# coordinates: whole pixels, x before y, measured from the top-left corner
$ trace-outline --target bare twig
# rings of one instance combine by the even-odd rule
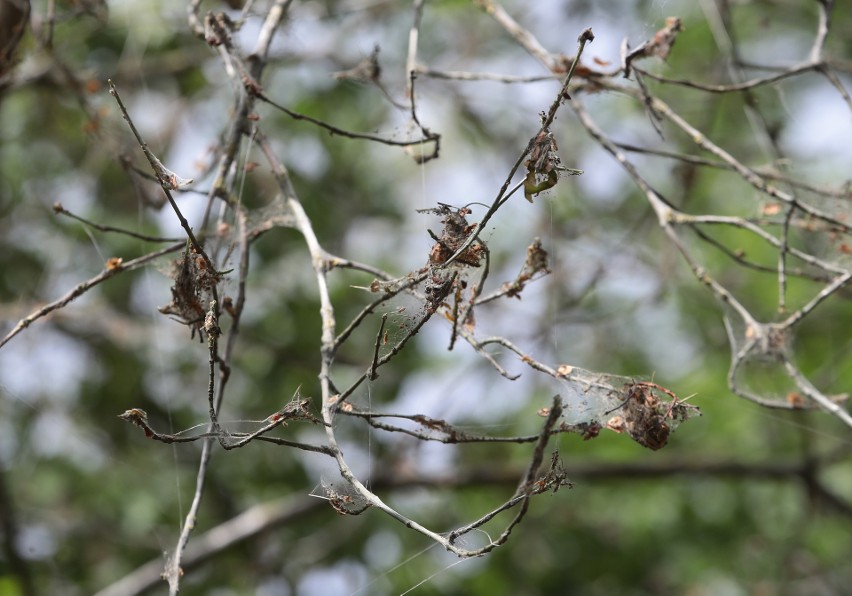
[[[493,81],[511,84],[542,82],[557,80],[559,76],[555,74],[528,76],[507,75],[488,73],[456,71],[444,71],[432,69],[421,66],[416,69],[417,74],[432,78],[449,80],[466,81]]]
[[[456,261],[476,240],[488,221],[513,193],[523,186],[523,181],[518,183],[511,192],[506,192],[515,174],[534,145],[535,141],[552,123],[560,106],[567,96],[567,91],[586,44],[594,39],[591,29],[585,29],[578,38],[578,49],[560,90],[543,120],[538,132],[530,140],[527,146],[513,165],[507,177],[494,200],[489,208],[468,238],[452,257],[442,265],[447,266]]]
[[[439,136],[432,133],[425,135],[421,138],[413,140],[404,141],[387,138],[380,135],[368,133],[359,133],[342,129],[310,116],[293,111],[267,97],[264,93],[259,93],[256,97],[283,112],[292,118],[298,120],[303,120],[316,125],[334,134],[348,138],[368,140],[391,146],[408,147],[420,145],[430,142],[436,142]]]
[[[412,13],[413,11],[413,21],[409,33],[405,78],[406,82],[405,97],[412,101],[414,95],[413,83],[414,81],[414,74],[417,68],[417,57],[419,33],[425,3],[424,0],[413,0]],[[412,103],[412,112],[413,110],[413,101]]]
[[[197,239],[192,229],[174,199],[170,191],[188,184],[193,180],[184,180],[163,166],[163,165],[149,149],[136,128],[112,80],[109,80],[110,94],[115,98],[123,117],[129,126],[147,159],[166,196],[168,201],[179,220],[191,243],[194,250],[204,259],[211,271],[216,270],[211,260]]]
[[[185,246],[184,242],[180,242],[124,263],[120,260],[111,261],[101,273],[88,280],[81,283],[62,297],[44,306],[18,322],[15,327],[0,340],[0,348],[7,344],[10,340],[37,320],[58,309],[62,308],[95,286],[120,273],[137,269],[153,260],[169,253],[176,252]]]
[[[369,380],[375,380],[377,377],[376,369],[378,365],[379,351],[383,341],[385,327],[387,320],[387,314],[383,314],[381,318],[381,323],[378,333],[377,331],[373,358],[369,374],[368,376]]]
[[[179,592],[180,580],[183,574],[181,566],[181,558],[188,542],[191,532],[194,530],[204,491],[208,468],[212,451],[213,442],[210,438],[204,441],[197,474],[195,490],[190,508],[182,524],[181,531],[174,551],[168,558],[161,577],[167,581],[169,585],[170,596],[174,596]]]
[[[509,15],[502,6],[491,0],[474,0],[475,4],[496,20],[513,39],[550,72],[558,72],[563,65],[560,60],[545,49],[536,38]]]
[[[777,74],[764,77],[760,77],[733,84],[721,84],[715,85],[700,83],[690,79],[673,79],[633,66],[634,70],[649,78],[665,84],[682,86],[706,92],[720,94],[738,92],[754,89],[763,86],[773,84],[785,79],[807,72],[821,69],[821,65],[810,62],[789,67]]]
[[[78,221],[90,227],[100,231],[117,233],[149,242],[168,242],[173,243],[182,241],[178,238],[152,236],[138,233],[131,230],[96,223],[74,214],[63,207],[63,205],[57,202],[52,206],[55,213],[69,217]]]

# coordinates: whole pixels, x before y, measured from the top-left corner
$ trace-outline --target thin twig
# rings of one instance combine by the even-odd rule
[[[535,141],[552,123],[560,106],[567,96],[567,92],[574,73],[582,55],[586,44],[594,39],[591,29],[585,29],[578,38],[578,50],[560,89],[543,120],[538,132],[531,138],[526,147],[513,165],[497,195],[489,208],[461,246],[448,260],[443,263],[445,267],[456,261],[478,238],[488,221],[513,193],[523,186],[523,181],[519,182],[508,195],[506,192],[515,174],[532,148]]]
[[[0,342],[0,349],[13,338],[37,320],[65,306],[95,286],[122,272],[134,270],[161,256],[177,251],[185,247],[185,242],[179,242],[125,263],[111,263],[99,274],[79,284],[69,292],[60,298],[46,305],[22,319],[15,326]]]
[[[127,229],[92,222],[69,211],[62,206],[59,202],[53,204],[53,211],[58,214],[67,216],[99,231],[117,233],[149,242],[168,242],[172,243],[181,241],[180,238],[152,236],[138,233]]]
[[[419,32],[425,4],[425,0],[413,0],[412,10],[413,14],[413,18],[412,25],[409,31],[405,78],[406,84],[405,97],[411,100],[414,95],[413,83],[414,79],[414,74],[417,68],[417,59]]]
[[[478,6],[498,22],[509,35],[534,58],[540,62],[549,72],[558,72],[561,63],[550,53],[546,50],[536,38],[509,15],[502,6],[491,0],[474,0],[474,4]]]
[[[706,159],[693,155],[638,146],[632,144],[614,141],[615,146],[626,151],[661,157],[669,158],[689,164],[735,171],[734,167],[730,164],[722,161]],[[835,189],[815,186],[779,173],[769,167],[764,168],[754,168],[755,172],[763,178],[776,181],[827,197],[846,199],[852,199],[852,190],[847,188]]]
[[[544,82],[558,80],[559,76],[555,74],[529,76],[507,75],[479,72],[451,71],[445,71],[427,68],[421,66],[416,69],[417,74],[432,78],[449,80],[466,81],[492,81],[510,84]]]
[[[211,271],[216,271],[215,266],[197,239],[192,229],[171,194],[170,189],[175,188],[183,184],[174,173],[166,169],[163,165],[149,149],[136,128],[123,102],[113,81],[109,78],[108,83],[111,95],[115,98],[123,117],[128,124],[139,145],[150,164],[155,176],[158,180],[165,195],[188,237],[194,250],[203,258]]]
[[[361,133],[345,130],[310,116],[296,112],[287,108],[268,98],[263,92],[256,95],[260,100],[265,102],[288,115],[293,119],[306,121],[316,125],[334,134],[348,138],[368,140],[391,146],[408,147],[419,145],[429,142],[435,142],[437,135],[433,134],[427,135],[415,140],[403,141],[387,138],[380,135],[368,133]]]
[[[632,68],[643,75],[664,84],[675,85],[686,87],[706,92],[721,94],[745,91],[776,83],[782,80],[808,72],[821,69],[821,65],[813,62],[808,62],[789,67],[783,71],[774,75],[756,78],[733,84],[721,84],[715,85],[699,83],[690,79],[673,79],[633,66]]]
[[[204,492],[207,471],[212,453],[213,439],[206,439],[203,444],[202,452],[196,477],[196,484],[191,505],[183,522],[180,534],[174,551],[167,561],[162,576],[169,584],[170,596],[175,596],[179,593],[180,578],[184,575],[180,564],[181,558],[188,542],[191,533],[195,526]]]
[[[391,299],[402,292],[407,292],[426,279],[427,274],[422,274],[408,278],[398,286],[384,291],[384,293],[362,309],[350,322],[347,326],[335,339],[335,351],[339,348],[360,325],[366,317],[373,313],[377,307]],[[351,268],[361,268],[353,265]],[[345,265],[337,265],[342,267]]]
[[[387,320],[388,314],[386,313],[381,316],[381,322],[379,330],[376,336],[373,358],[368,378],[372,381],[378,377],[376,370],[378,362],[380,346],[382,345],[385,327]]]

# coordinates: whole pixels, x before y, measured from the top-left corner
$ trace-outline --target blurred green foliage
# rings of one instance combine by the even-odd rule
[[[704,416],[681,426],[664,449],[654,453],[608,430],[589,442],[574,434],[554,437],[575,487],[539,496],[506,545],[483,558],[459,562],[378,511],[341,517],[323,502],[188,569],[181,586],[188,594],[398,594],[499,594],[842,593],[852,580],[852,474],[849,427],[823,413],[768,410],[733,396],[725,383],[730,357],[720,304],[694,279],[636,188],[563,106],[553,130],[564,165],[586,170],[528,204],[516,196],[482,234],[491,249],[493,288],[515,277],[532,237],[540,236],[551,257],[552,274],[526,289],[522,298],[479,308],[477,334],[507,333],[535,358],[659,382],[702,408]],[[158,431],[200,433],[206,427],[207,349],[187,328],[156,311],[171,300],[167,275],[176,252],[141,270],[117,275],[0,348],[0,459],[11,504],[1,513],[18,524],[17,546],[41,593],[92,594],[173,549],[194,488],[201,443],[162,445],[115,417],[131,407],[143,408]],[[105,88],[113,77],[155,154],[206,192],[212,182],[203,165],[227,131],[235,91],[217,52],[191,34],[181,11],[169,3],[133,1],[114,6],[105,22],[58,2],[52,48],[45,46],[45,8],[37,5],[14,80],[0,92],[0,332],[7,333],[18,320],[101,271],[110,256],[131,260],[155,246],[120,234],[98,232],[52,212],[55,201],[80,217],[146,234],[182,236],[168,207],[151,207],[157,186],[122,169],[120,155],[144,171],[145,162]],[[404,275],[426,265],[436,222],[416,209],[492,200],[558,90],[554,82],[521,85],[451,81],[418,76],[416,98],[421,122],[443,136],[440,158],[421,167],[397,148],[343,138],[258,103],[258,123],[279,152],[324,249]],[[268,96],[299,112],[349,130],[407,138],[410,116],[372,85],[331,78],[333,72],[352,67],[378,43],[385,87],[403,105],[405,47],[412,18],[410,2],[328,2],[294,3],[274,46],[264,82]],[[315,283],[301,235],[278,227],[252,244],[246,308],[221,419],[240,431],[283,407],[300,386],[317,412],[321,320]],[[428,414],[477,433],[535,434],[557,385],[541,379],[506,352],[496,357],[522,381],[503,380],[463,343],[446,353],[451,328],[438,314],[396,360],[350,398],[355,407]],[[510,499],[529,460],[530,445],[443,445],[374,430],[348,418],[339,423],[345,451],[380,483],[377,493],[406,514],[442,531],[466,523]],[[615,67],[623,29],[651,35],[681,9],[686,26],[666,64],[651,58],[642,65],[669,78],[730,82],[707,16],[688,3],[505,2],[508,11],[536,35],[563,43],[548,50],[572,55],[577,34],[590,24],[598,36],[583,63],[604,70]],[[215,449],[194,538],[262,503],[305,500],[335,469],[325,457],[256,441],[234,452]],[[544,71],[490,18],[468,1],[426,2],[418,60],[429,68],[540,76]],[[667,199],[687,213],[760,217],[758,192],[730,172],[631,153]],[[730,6],[734,37],[754,62],[788,64],[807,55],[816,25],[816,3],[748,2]],[[827,394],[849,393],[852,382],[852,317],[847,286],[805,321],[793,345],[797,363]],[[715,94],[645,81],[679,113],[752,168],[771,166],[743,109],[752,99],[743,94]],[[687,136],[663,125],[661,141],[640,102],[608,93],[576,93],[615,140],[700,154]],[[743,266],[703,238],[688,239],[703,266],[764,321],[779,320],[777,274]],[[817,84],[822,94],[809,111],[842,100],[825,79],[804,75],[753,91],[754,102],[776,137],[803,114],[787,102]],[[340,331],[371,299],[368,274],[334,271],[329,279]],[[268,204],[278,190],[258,147],[242,147],[238,164],[259,163],[237,187],[240,199],[253,210]],[[701,227],[721,246],[754,264],[777,268],[778,251],[739,228]],[[370,327],[339,352],[333,376],[341,388],[368,363],[376,333]],[[848,66],[840,78],[847,88],[852,12],[835,7],[827,52]],[[788,279],[787,308],[799,309],[822,287],[811,279]],[[260,1],[235,37],[246,53],[252,49],[266,4]],[[0,554],[0,594],[25,593],[6,550]],[[848,266],[849,260],[820,233],[794,232],[790,242],[825,242],[824,253]],[[321,428],[294,422],[280,436],[321,443]],[[204,197],[182,192],[176,200],[198,223]],[[753,381],[786,389],[771,365]],[[484,528],[494,540],[510,518],[505,513]],[[223,291],[234,296],[236,279],[230,276]],[[808,268],[791,256],[790,267]]]

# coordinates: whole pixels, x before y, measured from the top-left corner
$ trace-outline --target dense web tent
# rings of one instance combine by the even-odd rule
[[[852,143],[852,12],[834,2],[416,0],[0,1],[0,528],[0,592],[14,594],[478,594],[841,593],[852,579],[852,422],[848,403],[852,378]]]

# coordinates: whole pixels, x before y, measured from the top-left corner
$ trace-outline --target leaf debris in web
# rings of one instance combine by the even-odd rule
[[[627,435],[642,446],[654,450],[660,449],[666,445],[671,434],[680,423],[692,417],[701,415],[699,408],[687,403],[667,388],[652,382],[638,381],[625,377],[592,372],[576,367],[563,365],[557,370],[563,388],[564,418],[562,430],[577,432],[587,439],[594,438],[603,428]]]

